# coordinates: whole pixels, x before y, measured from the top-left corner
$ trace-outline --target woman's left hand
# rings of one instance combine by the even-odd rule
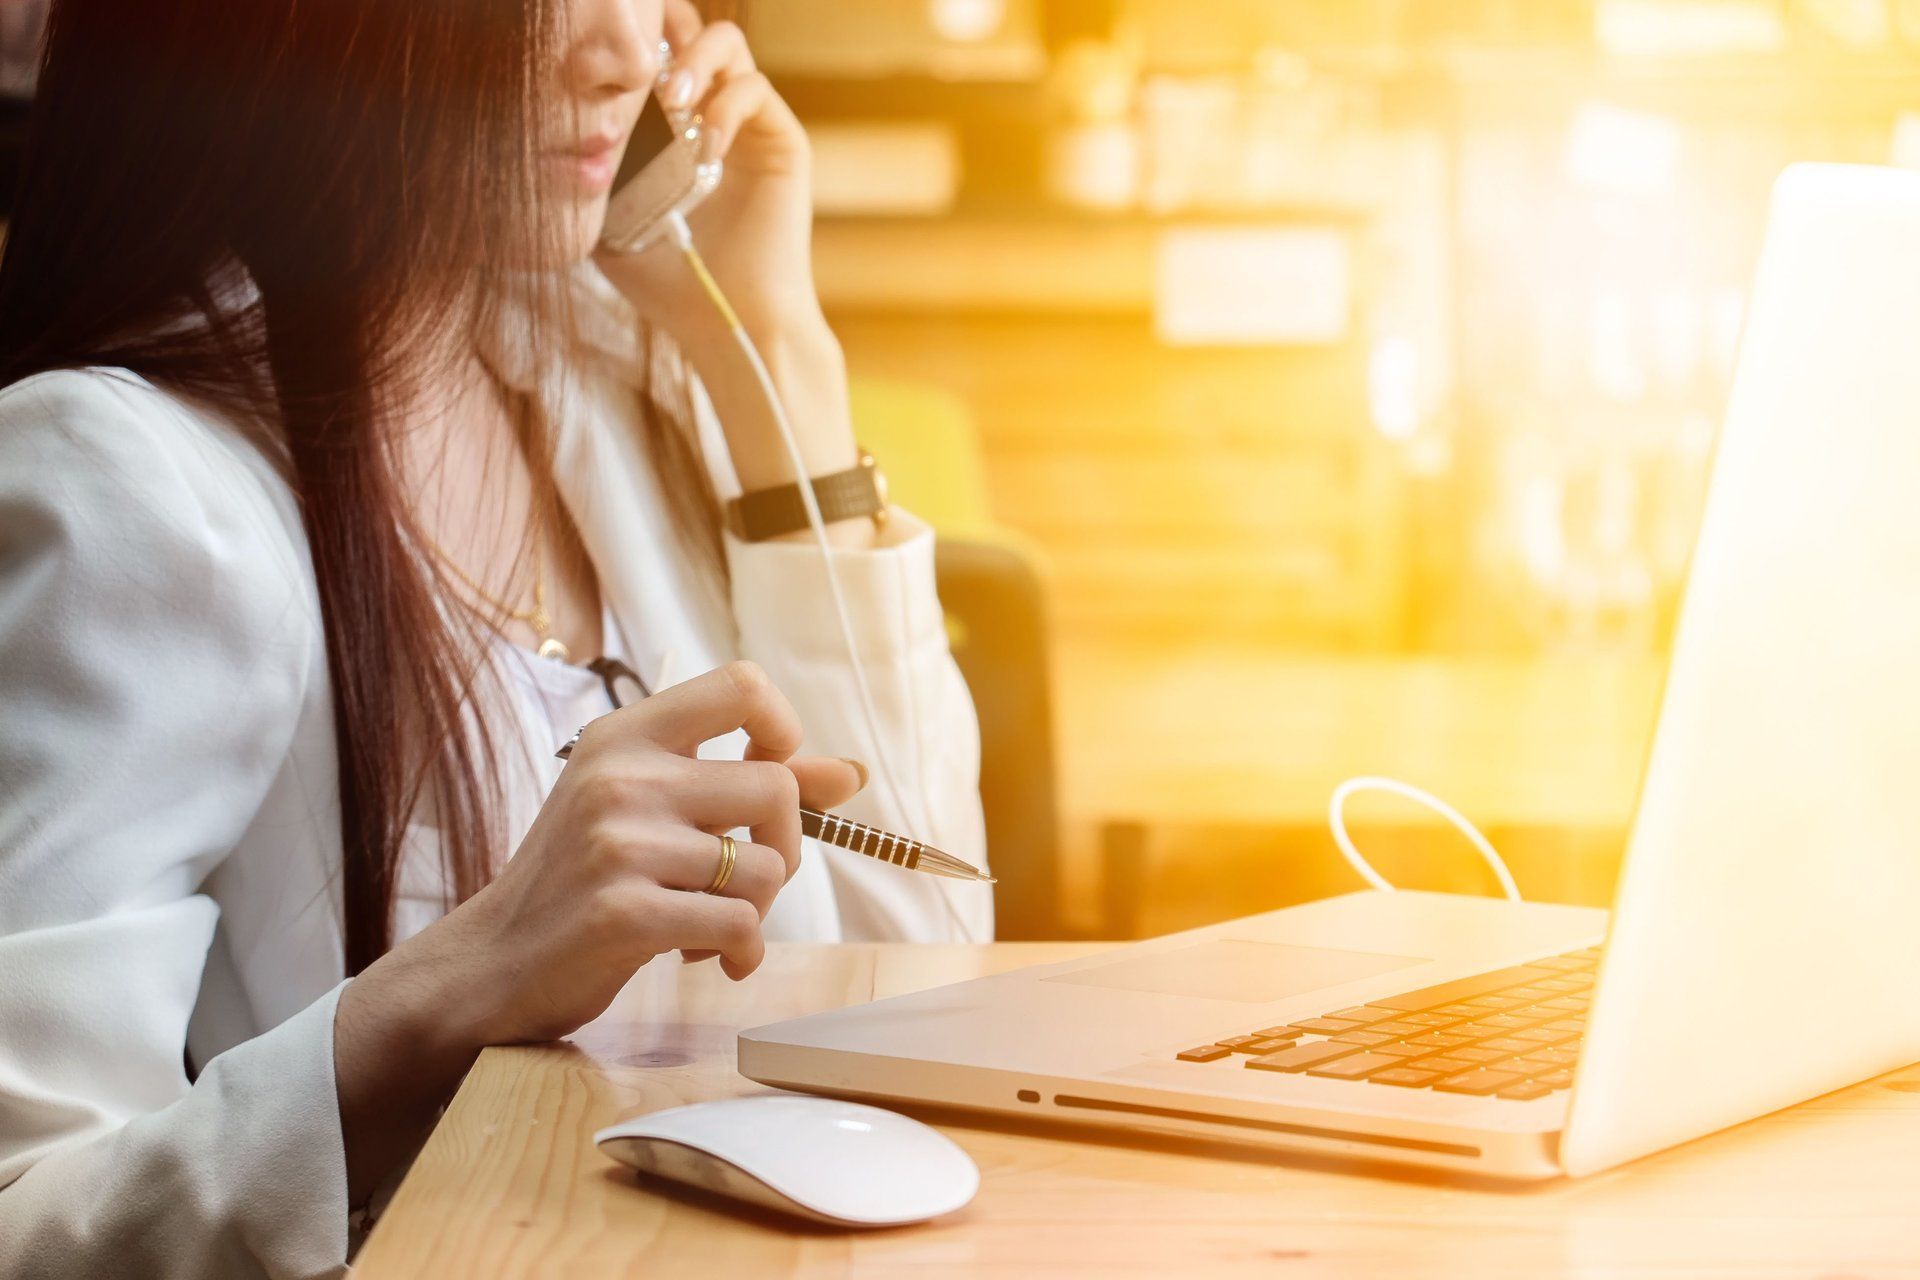
[[[702,120],[701,159],[724,162],[721,184],[687,217],[703,255],[737,314],[756,340],[775,340],[793,331],[823,325],[810,262],[811,164],[808,139],[797,118],[756,66],[741,28],[726,20],[704,25],[691,0],[664,0],[664,33],[673,51],[674,69],[660,95],[669,110],[695,112]],[[670,246],[662,239],[638,255],[600,253],[598,263],[647,319],[675,333],[697,325],[707,303]]]
[[[695,111],[702,119],[701,158],[723,161],[723,180],[687,218],[702,256],[772,373],[795,427],[810,474],[822,475],[852,467],[857,457],[849,416],[844,358],[821,312],[811,264],[811,157],[808,139],[798,119],[755,65],[741,28],[730,22],[703,23],[691,0],[664,0],[664,33],[676,65],[661,94],[670,109]],[[673,335],[701,373],[728,439],[738,477],[747,490],[792,482],[788,459],[729,334],[688,267],[664,237],[637,254],[598,253],[598,266],[647,320]]]

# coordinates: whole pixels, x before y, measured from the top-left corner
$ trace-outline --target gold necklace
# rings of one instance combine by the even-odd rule
[[[545,572],[544,557],[539,539],[534,542],[535,572],[533,587],[534,602],[531,609],[518,609],[494,596],[465,572],[449,553],[429,536],[427,541],[443,563],[465,587],[484,602],[512,619],[524,622],[534,630],[539,641],[537,649],[538,656],[563,663],[571,662],[570,648],[552,634],[552,620],[545,603]]]

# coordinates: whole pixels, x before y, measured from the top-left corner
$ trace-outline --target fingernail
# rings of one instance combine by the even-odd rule
[[[869,772],[866,766],[857,759],[849,758],[841,758],[855,770],[858,776],[860,789],[864,789],[868,785]]]
[[[666,103],[669,107],[680,108],[687,105],[691,99],[693,86],[691,74],[684,70],[676,72],[670,77],[664,93]]]

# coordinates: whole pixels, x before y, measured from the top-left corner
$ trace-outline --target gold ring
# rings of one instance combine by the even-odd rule
[[[721,845],[720,860],[713,880],[703,892],[710,894],[716,894],[722,891],[730,881],[737,860],[737,845],[732,835],[721,835]]]

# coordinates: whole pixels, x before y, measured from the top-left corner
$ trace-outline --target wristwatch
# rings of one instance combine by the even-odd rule
[[[886,480],[872,454],[862,450],[857,464],[848,470],[812,479],[814,496],[826,523],[863,517],[872,519],[877,529],[885,525],[888,514]],[[763,541],[807,528],[807,516],[798,483],[747,492],[727,504],[728,525],[737,536],[748,542]]]

